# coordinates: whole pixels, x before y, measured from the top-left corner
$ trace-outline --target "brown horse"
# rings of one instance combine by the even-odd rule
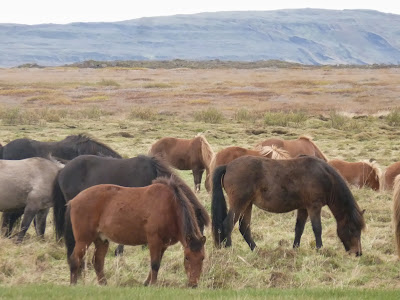
[[[274,160],[260,157],[244,156],[236,159],[227,165],[216,168],[213,175],[212,210],[213,237],[218,248],[224,240],[226,246],[231,246],[231,233],[235,224],[239,219],[239,230],[252,250],[256,245],[251,235],[250,223],[253,204],[266,211],[277,213],[284,213],[297,209],[297,217],[293,247],[298,247],[307,217],[310,217],[316,241],[316,248],[322,248],[321,208],[327,204],[337,221],[337,233],[347,251],[354,253],[358,256],[362,254],[361,243],[361,231],[365,226],[363,215],[345,181],[333,168],[323,161],[314,157],[307,156],[286,160]],[[222,188],[224,188],[229,200],[229,212],[227,208]]]
[[[383,189],[388,189],[390,190],[394,188],[394,181],[396,176],[400,174],[400,162],[395,162],[387,167],[382,177],[383,181],[382,184]]]
[[[184,264],[190,287],[196,287],[201,274],[203,261],[205,255],[204,246],[206,239],[200,232],[192,205],[173,177],[169,179],[161,178],[154,180],[152,185],[146,187],[134,188],[123,187],[116,185],[104,184],[91,187],[81,192],[72,200],[68,204],[66,217],[67,225],[65,238],[68,251],[68,262],[70,266],[70,284],[76,284],[82,261],[88,247],[94,242],[95,248],[93,262],[99,284],[106,284],[106,279],[103,271],[104,259],[108,249],[109,241],[127,245],[148,245],[151,259],[151,269],[144,285],[155,284],[162,257],[167,247],[180,241],[184,248]]]
[[[328,163],[338,171],[345,179],[349,184],[354,185],[360,188],[366,186],[371,188],[377,192],[380,188],[380,183],[381,171],[377,163],[373,160],[369,161],[355,162],[348,162],[338,159],[333,160],[329,160]]]
[[[256,150],[252,150],[240,147],[233,146],[225,148],[216,153],[213,158],[210,165],[210,169],[211,175],[214,169],[221,165],[225,165],[229,163],[235,159],[239,157],[247,155],[254,156],[261,156],[274,159],[286,159],[290,158],[288,152],[273,145],[274,146],[265,146],[263,147],[259,146]],[[207,180],[211,181],[211,176],[206,178],[206,187],[210,188],[206,190],[211,191],[211,182],[207,182]]]
[[[328,161],[326,157],[315,144],[310,137],[302,136],[295,140],[286,140],[275,138],[271,138],[263,141],[256,145],[256,147],[261,146],[271,146],[275,145],[277,148],[281,148],[287,151],[292,158],[298,157],[300,155],[305,155],[314,156],[319,158],[325,161]]]
[[[209,171],[210,173],[209,167],[214,154],[214,153],[210,145],[203,135],[198,134],[194,139],[182,139],[171,137],[166,137],[159,140],[152,145],[149,151],[149,155],[154,155],[159,154],[170,164],[175,168],[182,170],[192,170],[194,179],[195,188],[196,192],[200,191],[200,186],[203,173],[206,169],[206,178],[210,176]]]
[[[400,175],[399,175],[395,177],[393,191],[393,219],[395,230],[395,238],[398,257],[400,258]]]

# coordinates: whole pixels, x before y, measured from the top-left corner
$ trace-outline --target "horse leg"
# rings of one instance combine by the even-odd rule
[[[231,234],[235,225],[239,218],[240,214],[232,210],[229,210],[227,216],[224,221],[223,224],[224,235],[226,238],[225,247],[229,247],[232,245]]]
[[[4,236],[6,237],[10,237],[15,223],[23,214],[23,209],[15,212],[4,212],[2,215],[2,227],[1,231],[4,232]]]
[[[37,235],[42,238],[44,237],[44,235],[46,227],[46,221],[49,210],[49,208],[41,210],[38,211],[40,212],[37,213],[35,218],[36,222],[36,227],[35,227]]]
[[[247,242],[251,250],[253,251],[256,246],[256,245],[251,235],[251,231],[250,226],[252,211],[252,204],[250,204],[245,211],[241,218],[239,218],[239,229],[246,242]]]
[[[75,245],[73,252],[69,258],[68,257],[68,261],[70,268],[70,284],[72,285],[77,283],[77,280],[82,267],[83,258],[86,252],[87,247],[87,243],[83,242],[77,242]]]
[[[109,241],[103,241],[99,238],[94,241],[95,246],[95,250],[92,262],[100,285],[106,285],[107,281],[104,274],[104,263],[105,257],[107,253],[109,245]]]
[[[116,256],[120,256],[121,254],[121,257],[124,251],[124,245],[120,244],[121,245],[118,245],[114,252],[115,257]]]
[[[298,209],[297,212],[297,218],[295,228],[295,237],[293,245],[293,248],[298,248],[300,245],[301,236],[302,236],[304,229],[306,221],[307,221],[308,215],[307,209]]]
[[[319,249],[322,247],[322,241],[321,237],[322,233],[321,218],[321,207],[313,207],[312,209],[308,209],[308,213],[310,217],[314,234],[315,235],[316,243],[316,248]]]
[[[199,192],[200,191],[201,181],[204,170],[205,169],[195,169],[197,170],[192,170],[194,178],[195,190],[197,192]]]
[[[21,228],[19,233],[18,234],[17,243],[21,243],[33,219],[37,213],[38,211],[38,209],[31,208],[28,206],[27,206],[24,211],[24,216],[21,224]]]
[[[147,278],[144,284],[146,286],[150,284],[151,285],[155,284],[157,280],[158,271],[160,267],[161,260],[166,249],[167,248],[163,245],[162,241],[158,239],[154,242],[149,241],[148,243],[150,252],[151,262],[151,269]]]

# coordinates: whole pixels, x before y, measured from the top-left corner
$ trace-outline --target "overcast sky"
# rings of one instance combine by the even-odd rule
[[[203,12],[226,11],[269,10],[292,8],[307,8],[344,9],[371,9],[389,13],[400,14],[400,0],[373,0],[355,1],[349,0],[345,1],[341,0],[332,1],[314,0],[307,1],[303,0],[280,0],[276,1],[260,0],[194,0],[126,0],[111,0],[107,1],[99,0],[0,0],[0,23],[11,23],[30,24],[53,23],[63,24],[73,22],[103,22],[120,21],[144,17],[173,15],[178,14],[189,14]]]

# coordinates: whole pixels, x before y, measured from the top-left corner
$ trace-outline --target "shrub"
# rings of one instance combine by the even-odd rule
[[[135,107],[131,109],[129,116],[130,119],[134,119],[147,120],[149,121],[157,119],[156,118],[156,114],[151,108],[139,107]]]
[[[208,108],[207,110],[199,111],[194,113],[194,119],[197,121],[201,121],[207,123],[220,123],[223,121],[224,117],[222,113],[216,109],[214,108]]]
[[[307,120],[307,116],[304,112],[300,111],[296,112],[290,111],[292,112],[266,112],[264,115],[264,122],[266,125],[275,126],[282,126],[286,127],[290,125],[294,126],[298,126],[305,122]]]
[[[388,125],[397,127],[400,126],[400,110],[398,109],[396,109],[388,114],[386,118],[386,121]]]

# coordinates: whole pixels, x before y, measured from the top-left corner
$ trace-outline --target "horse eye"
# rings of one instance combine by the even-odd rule
[[[186,256],[185,255],[185,260],[188,261],[190,259]]]

